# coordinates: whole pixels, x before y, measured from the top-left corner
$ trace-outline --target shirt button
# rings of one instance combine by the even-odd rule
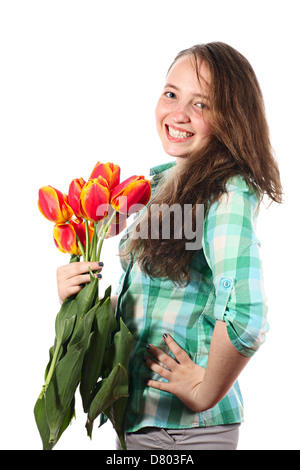
[[[224,288],[228,289],[231,285],[231,281],[228,280],[224,280],[223,283]]]

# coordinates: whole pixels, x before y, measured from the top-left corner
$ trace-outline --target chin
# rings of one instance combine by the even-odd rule
[[[165,149],[165,152],[171,157],[179,159],[183,159],[187,158],[187,156],[191,153],[189,152],[188,151],[184,153],[180,152],[168,151]]]
[[[183,149],[175,148],[174,148],[173,144],[172,146],[168,145],[169,143],[169,142],[164,145],[163,146],[165,153],[174,158],[183,157],[189,153],[188,151],[183,152]]]

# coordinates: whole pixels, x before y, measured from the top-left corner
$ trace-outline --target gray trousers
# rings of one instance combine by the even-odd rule
[[[127,450],[217,450],[236,450],[238,442],[239,432],[239,424],[233,424],[231,425],[224,425],[200,428],[180,429],[164,429],[152,427],[143,428],[136,432],[132,433],[126,433],[125,439]],[[118,438],[117,439],[117,450],[121,450]]]

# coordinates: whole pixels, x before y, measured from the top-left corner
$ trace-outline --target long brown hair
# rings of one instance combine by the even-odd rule
[[[179,58],[188,55],[195,61],[195,72],[200,80],[197,66],[199,59],[204,61],[208,66],[211,78],[210,91],[210,106],[209,119],[212,130],[212,137],[209,143],[194,154],[187,157],[155,195],[145,216],[148,220],[148,227],[151,227],[151,204],[181,204],[192,204],[194,209],[198,203],[206,206],[216,200],[226,191],[226,181],[233,176],[241,175],[257,194],[261,201],[265,194],[273,201],[280,203],[282,199],[282,190],[278,167],[271,148],[269,133],[261,90],[255,74],[247,59],[232,47],[220,42],[213,43],[196,45],[179,53],[175,59],[169,70]],[[188,282],[189,265],[196,251],[186,250],[186,238],[156,239],[149,237],[145,239],[128,240],[123,255],[134,254],[139,262],[143,271],[150,276],[166,277],[177,283]]]

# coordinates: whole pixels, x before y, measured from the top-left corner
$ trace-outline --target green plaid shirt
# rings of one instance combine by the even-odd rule
[[[131,381],[125,427],[126,432],[133,432],[143,427],[152,426],[163,428],[186,428],[238,423],[243,422],[243,402],[238,382],[236,382],[224,398],[213,408],[200,413],[193,412],[172,394],[145,386],[145,379],[165,380],[143,365],[146,344],[151,343],[171,354],[162,338],[163,333],[169,333],[196,364],[206,367],[213,330],[217,320],[225,321],[230,339],[235,348],[245,356],[252,356],[263,342],[268,328],[261,265],[259,255],[259,241],[255,234],[255,221],[258,214],[258,202],[254,193],[247,185],[242,177],[233,177],[227,183],[227,193],[211,206],[205,215],[203,233],[202,248],[196,252],[191,264],[190,283],[184,288],[176,287],[173,282],[164,278],[151,279],[141,271],[137,263],[126,267],[120,283],[117,310],[134,336],[135,344],[130,360]],[[152,168],[152,184],[155,191],[157,177],[167,177],[173,163]]]

